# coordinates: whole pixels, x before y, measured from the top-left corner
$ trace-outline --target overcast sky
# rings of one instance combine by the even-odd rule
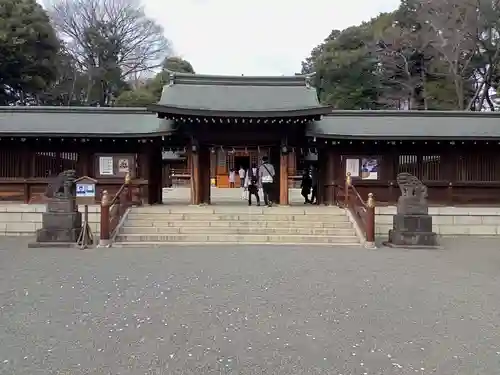
[[[197,73],[239,75],[283,75],[293,74],[300,71],[301,61],[309,54],[312,49],[326,38],[332,29],[341,29],[368,20],[381,12],[395,10],[400,0],[208,0],[143,0],[147,14],[155,19],[164,27],[166,36],[171,40],[176,54],[191,62]]]
[[[335,29],[342,29],[366,21],[382,12],[395,11],[401,0],[211,0],[140,0],[145,6],[146,14],[164,27],[166,37],[172,42],[175,54],[191,62],[197,73],[237,75],[289,75],[300,71],[302,60]],[[51,0],[36,0],[41,4]]]

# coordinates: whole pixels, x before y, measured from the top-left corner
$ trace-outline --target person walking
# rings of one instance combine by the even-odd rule
[[[246,172],[242,165],[238,171],[238,176],[239,174],[241,193],[241,199],[244,200],[248,199],[248,190],[245,184],[247,170]]]
[[[248,205],[251,206],[252,204],[252,194],[256,197],[257,206],[260,206],[260,198],[258,193],[259,185],[259,171],[256,165],[257,164],[253,164],[246,173],[245,182],[245,187],[248,193]]]
[[[229,176],[229,186],[230,188],[234,188],[235,186],[236,173],[235,169],[230,169]]]
[[[242,165],[240,168],[238,172],[240,180],[240,187],[243,188],[245,183],[246,172]]]
[[[269,163],[267,155],[262,158],[262,163],[259,169],[259,181],[262,187],[263,192],[263,196],[265,204],[270,207],[273,205],[273,201],[272,197],[273,193],[273,185],[275,174],[275,170],[273,165]]]
[[[310,199],[309,201],[309,195],[311,192],[312,184],[312,180],[308,170],[306,169],[305,169],[302,176],[301,185],[301,194],[304,198],[304,204],[312,203]]]

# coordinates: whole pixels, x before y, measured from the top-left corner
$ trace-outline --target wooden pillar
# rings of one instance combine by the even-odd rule
[[[272,164],[275,169],[275,176],[272,190],[271,199],[274,203],[278,203],[280,198],[280,181],[281,183],[280,174],[281,169],[280,146],[273,146],[275,147],[270,147],[267,155],[271,164]],[[266,155],[265,154],[261,154],[261,158]]]
[[[170,187],[172,186],[172,182],[171,169],[170,162],[168,162],[163,165],[164,181],[164,186],[166,187]]]
[[[162,203],[162,179],[162,156],[161,145],[152,143],[147,146],[148,148],[147,155],[149,171],[148,176],[148,204],[158,204]]]
[[[335,205],[335,180],[336,154],[334,148],[327,148],[324,153],[325,160],[324,167],[324,180],[323,178],[325,188],[324,191],[324,199],[323,203],[327,205]]]
[[[111,198],[109,196],[108,192],[104,189],[102,196],[100,204],[101,205],[100,214],[100,236],[99,247],[110,247],[110,202]]]
[[[92,163],[92,154],[91,150],[87,147],[84,146],[84,149],[79,153],[78,162],[81,166],[81,170],[82,176],[86,176],[93,177],[94,174],[91,167]]]
[[[202,146],[204,147],[200,147],[199,155],[200,173],[200,183],[201,195],[200,202],[203,204],[211,204],[211,186],[210,182],[211,172],[211,155],[210,151],[208,147]]]
[[[279,181],[279,205],[289,205],[289,199],[288,176],[288,153],[283,148],[280,153],[280,158]]]
[[[190,147],[191,175],[190,181],[191,185],[191,196],[190,203],[193,205],[197,205],[201,204],[201,183],[200,158],[199,147],[196,141],[193,140]]]
[[[141,148],[137,157],[138,167],[137,165],[138,173],[138,178],[148,181],[148,185],[144,186],[138,186],[140,198],[142,203],[146,202],[150,205],[149,192],[149,158],[147,152],[145,148]],[[95,178],[99,177],[96,174]]]
[[[318,156],[317,165],[317,177],[318,181],[317,190],[317,204],[325,204],[325,185],[327,185],[326,170],[326,160],[327,162],[326,154],[324,149],[318,149],[317,152]]]
[[[457,168],[457,154],[449,144],[446,148],[446,145],[441,155],[441,160],[440,162],[441,166],[446,166],[446,168],[443,168],[441,174],[440,179],[441,179],[447,182],[446,197],[446,201],[448,205],[453,206],[454,202],[454,197],[453,188],[455,183],[458,179],[459,172]],[[432,195],[429,200],[433,199]],[[492,160],[495,158],[492,156]]]
[[[215,149],[211,150],[210,151],[210,178],[216,178],[217,174],[217,153]]]
[[[23,147],[21,154],[21,168],[20,173],[21,177],[25,180],[23,193],[24,197],[24,203],[29,203],[31,198],[31,192],[30,185],[25,181],[30,178],[32,174],[33,158],[33,153],[27,147]]]

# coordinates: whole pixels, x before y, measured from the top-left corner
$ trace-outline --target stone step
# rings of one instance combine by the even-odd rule
[[[147,248],[162,247],[174,245],[179,246],[185,246],[210,245],[220,247],[218,246],[245,245],[259,245],[263,244],[275,246],[289,246],[300,245],[301,247],[306,246],[326,246],[334,248],[335,247],[358,247],[360,246],[359,242],[339,243],[334,242],[328,243],[309,243],[305,242],[301,243],[293,243],[267,242],[263,243],[253,242],[230,242],[226,241],[220,242],[213,241],[209,242],[185,242],[187,241],[179,242],[144,242],[146,241],[134,242],[131,241],[127,242],[117,242],[113,243],[113,247],[124,248]]]
[[[205,235],[222,234],[232,235],[233,234],[240,234],[244,235],[249,234],[274,235],[286,235],[290,234],[297,235],[317,235],[340,236],[351,236],[355,235],[354,229],[350,228],[309,228],[305,227],[301,228],[280,228],[258,227],[242,227],[238,228],[230,227],[207,227],[158,227],[146,226],[142,227],[138,226],[127,226],[120,229],[120,234],[126,235],[130,234],[139,235],[159,234],[163,235],[178,234],[201,234]]]
[[[161,221],[157,221],[145,218],[141,219],[136,219],[130,220],[129,217],[126,221],[124,226],[129,227],[209,227],[232,228],[318,228],[337,228],[341,229],[348,228],[352,228],[352,224],[346,219],[342,221],[317,222],[311,221],[260,221],[236,220],[232,221],[216,220],[192,221],[194,220]]]
[[[231,214],[235,215],[244,214],[252,214],[275,215],[279,214],[294,215],[309,215],[313,214],[318,215],[345,215],[345,211],[337,207],[315,206],[293,207],[277,207],[237,206],[187,206],[166,206],[150,206],[136,207],[132,209],[131,213],[158,214],[194,214],[198,213],[207,214]]]
[[[116,237],[116,242],[138,242],[173,243],[187,242],[192,243],[268,243],[295,244],[301,244],[305,243],[310,244],[359,244],[358,238],[354,235],[350,236],[328,236],[306,235],[294,235],[290,234],[286,235],[250,234],[241,235],[235,234],[181,234],[173,235],[151,234],[147,235],[143,234],[121,234]]]
[[[181,214],[151,213],[144,213],[130,212],[128,216],[128,220],[139,220],[137,219],[156,221],[178,221],[182,220],[201,221],[234,221],[238,220],[247,221],[307,221],[312,222],[333,221],[337,222],[348,221],[346,214],[338,215],[324,215],[310,214],[306,215],[274,214],[250,214],[246,213],[234,214],[222,214],[192,213]]]

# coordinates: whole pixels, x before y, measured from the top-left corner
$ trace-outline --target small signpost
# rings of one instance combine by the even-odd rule
[[[88,221],[88,204],[95,204],[96,186],[97,180],[94,179],[87,176],[83,176],[75,181],[76,185],[76,204],[84,206],[84,215],[82,223],[82,230],[78,239],[77,243],[81,249],[86,249],[87,247],[92,245],[94,241],[93,234]]]
[[[75,181],[76,185],[76,203],[79,205],[87,205],[95,203],[96,187],[97,180],[94,179],[87,176],[84,176],[79,178]]]

